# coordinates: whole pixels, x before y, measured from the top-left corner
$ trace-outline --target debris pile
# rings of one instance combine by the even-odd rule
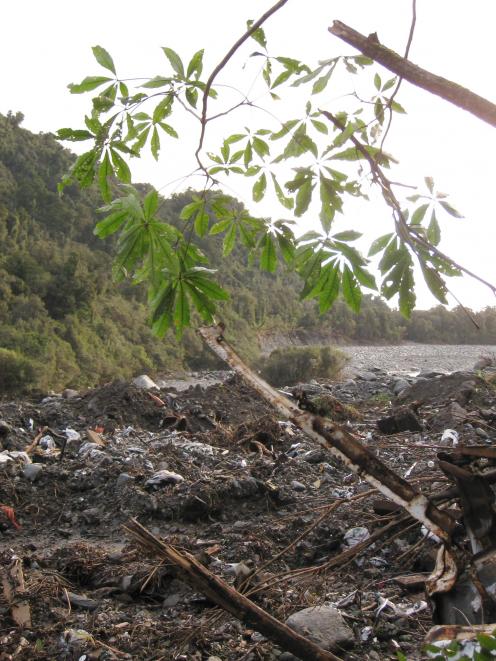
[[[180,659],[200,661],[290,660],[305,639],[315,646],[312,659],[396,659],[400,649],[409,660],[417,658],[431,624],[484,624],[494,611],[490,586],[496,582],[492,547],[496,541],[493,486],[496,482],[496,394],[493,367],[485,365],[483,371],[410,377],[373,370],[342,383],[309,383],[277,393],[285,403],[316,419],[326,434],[326,415],[399,477],[399,482],[430,497],[430,504],[453,523],[447,544],[392,499],[384,496],[292,422],[279,416],[259,394],[232,372],[217,376],[205,387],[197,383],[182,391],[165,382],[114,383],[83,393],[72,391],[35,401],[4,401],[0,407],[0,659]],[[483,598],[473,580],[473,567],[485,589]]]

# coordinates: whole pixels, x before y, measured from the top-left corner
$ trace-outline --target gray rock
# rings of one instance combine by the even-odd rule
[[[138,388],[147,390],[155,388],[155,389],[159,389],[156,383],[147,375],[143,374],[133,379],[132,383]]]
[[[378,380],[378,375],[375,373],[369,372],[365,372],[358,375],[357,378],[358,379],[365,381],[374,381]]]
[[[475,430],[476,434],[481,438],[486,439],[488,438],[488,434],[483,428],[479,427],[478,426]]]
[[[296,480],[294,480],[291,482],[291,486],[293,490],[298,491],[305,491],[306,489],[305,485],[302,483]]]
[[[123,486],[129,483],[130,482],[134,481],[134,477],[133,477],[127,473],[121,473],[117,478],[116,483],[116,487],[118,488]]]
[[[353,631],[346,623],[339,610],[333,607],[323,605],[304,609],[293,614],[286,620],[286,624],[297,632],[307,637],[324,649],[332,651],[342,647],[348,647],[352,645],[354,641]]]
[[[408,381],[406,379],[400,378],[393,382],[391,389],[392,391],[396,396],[400,394],[403,390],[407,389],[410,385]]]
[[[30,463],[24,467],[22,472],[24,477],[32,482],[36,481],[39,477],[43,469],[43,464],[36,464]]]

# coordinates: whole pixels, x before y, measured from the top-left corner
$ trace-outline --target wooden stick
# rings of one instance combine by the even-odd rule
[[[210,571],[190,554],[161,541],[135,520],[131,519],[124,525],[124,529],[132,536],[137,544],[151,554],[156,555],[172,563],[177,570],[180,578],[202,592],[205,596],[245,624],[278,643],[281,647],[306,661],[342,661],[330,651],[324,650],[309,639],[299,634],[289,627],[272,616]]]

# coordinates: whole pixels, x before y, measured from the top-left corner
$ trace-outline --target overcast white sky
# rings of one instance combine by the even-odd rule
[[[20,0],[3,4],[0,28],[1,87],[0,112],[21,110],[25,116],[24,127],[33,131],[52,132],[63,126],[80,127],[91,95],[70,96],[66,84],[103,72],[93,59],[90,47],[98,43],[111,52],[122,77],[163,75],[168,67],[160,46],[171,46],[185,59],[204,46],[206,71],[216,64],[243,31],[248,18],[255,19],[274,3],[266,0],[191,0],[171,1],[87,0],[83,3],[55,1]],[[409,114],[396,118],[386,146],[401,162],[393,179],[419,185],[426,174],[434,177],[438,189],[449,193],[453,204],[465,215],[465,221],[443,217],[443,249],[460,262],[494,283],[496,279],[495,256],[496,236],[493,157],[496,133],[493,128],[439,99],[404,82],[398,98]],[[417,0],[417,26],[410,55],[411,60],[496,102],[494,68],[494,31],[496,8],[492,2],[473,0],[468,4],[459,0]],[[365,34],[377,32],[382,43],[399,52],[404,50],[411,17],[411,0],[350,0],[346,1],[292,0],[266,24],[270,54],[296,57],[310,63],[340,54],[356,54],[326,30],[337,18]],[[150,159],[133,163],[134,181],[149,181],[168,194],[177,188],[169,183],[195,169],[193,155],[198,127],[187,121],[177,126],[182,136],[180,144],[167,146],[158,165]],[[379,201],[369,205],[351,205],[338,229],[349,223],[371,238],[391,229],[389,212]],[[253,41],[236,56],[218,80],[245,89],[256,72],[257,60],[247,58],[254,48]],[[490,291],[474,281],[455,279],[449,286],[464,304],[477,309],[496,302]],[[207,148],[215,148],[230,129],[240,128],[254,117],[252,113],[238,115],[209,129]],[[272,203],[252,205],[248,188],[235,179],[232,191],[258,215],[284,216],[283,210]],[[356,80],[333,85],[317,99],[321,107],[352,90]],[[276,111],[281,120],[297,115],[298,101],[293,97],[288,107],[282,102]],[[437,301],[422,287],[418,288],[418,307],[429,307]],[[201,185],[194,178],[183,186]],[[305,227],[319,220],[307,217]],[[268,124],[262,115],[256,126]]]

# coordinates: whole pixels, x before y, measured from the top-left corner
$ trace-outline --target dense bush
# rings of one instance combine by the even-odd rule
[[[31,389],[36,378],[36,367],[34,363],[15,351],[0,348],[0,393],[5,393],[24,392]]]
[[[311,347],[294,347],[276,350],[261,363],[261,372],[263,377],[274,386],[292,385],[299,382],[307,381],[314,378],[327,379],[332,379],[337,377],[349,359],[344,353],[337,349],[328,346],[322,347],[315,346]]]

